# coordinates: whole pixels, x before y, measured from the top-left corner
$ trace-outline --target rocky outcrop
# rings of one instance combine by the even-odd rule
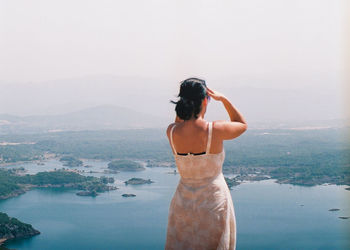
[[[146,180],[141,178],[133,178],[129,179],[130,180],[124,182],[127,186],[128,184],[132,185],[148,184],[150,184],[154,182],[150,180],[152,179],[150,179]]]
[[[94,190],[92,191],[81,191],[77,193],[76,194],[76,195],[81,196],[90,196],[94,197],[98,195],[98,193]]]
[[[133,194],[122,194],[123,197],[134,197],[137,195]]]
[[[332,208],[327,211],[339,211],[341,209],[336,208]]]
[[[234,186],[236,186],[240,184],[239,180],[238,182],[236,178],[231,178],[225,177],[225,180],[229,189],[230,189]]]
[[[13,239],[29,237],[40,234],[40,232],[32,227],[32,225],[24,223],[15,218],[10,217],[5,213],[1,213],[0,211],[0,239],[4,240]]]

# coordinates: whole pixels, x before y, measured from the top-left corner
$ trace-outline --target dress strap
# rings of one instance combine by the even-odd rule
[[[210,146],[211,146],[212,132],[212,122],[207,122],[209,123],[208,126],[209,127],[208,130],[208,139],[207,144],[206,153],[209,154]]]
[[[176,125],[177,124],[174,124],[171,129],[170,132],[170,143],[173,150],[174,154],[176,154],[176,152],[173,142],[173,130]]]

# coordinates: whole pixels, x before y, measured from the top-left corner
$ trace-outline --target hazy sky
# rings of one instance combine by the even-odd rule
[[[154,0],[131,0],[127,1],[103,0],[64,0],[56,1],[22,0],[10,1],[0,0],[0,87],[6,88],[6,94],[0,95],[4,102],[12,106],[10,96],[34,86],[43,90],[42,96],[60,86],[60,80],[95,78],[111,75],[118,76],[138,77],[142,79],[155,79],[156,84],[150,84],[153,93],[162,84],[167,85],[160,88],[168,95],[176,93],[175,83],[190,75],[204,77],[212,86],[227,90],[237,87],[255,87],[269,89],[301,89],[305,87],[315,94],[330,91],[335,99],[340,97],[341,74],[343,69],[342,55],[345,46],[342,34],[344,27],[344,0],[215,0],[178,0],[174,1]],[[114,82],[114,89],[124,88],[131,93],[130,89],[121,82]],[[78,89],[84,90],[84,84],[80,79],[76,84]],[[20,113],[20,107],[8,111]],[[2,107],[1,112],[7,111]]]

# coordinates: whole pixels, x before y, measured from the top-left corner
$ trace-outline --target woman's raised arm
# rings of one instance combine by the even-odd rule
[[[208,94],[210,96],[215,100],[220,101],[222,102],[225,108],[229,115],[230,119],[230,121],[220,120],[215,122],[215,126],[216,134],[223,140],[229,140],[235,138],[239,136],[247,130],[247,124],[243,116],[233,104],[222,94],[216,91],[210,90],[212,89],[207,88]]]

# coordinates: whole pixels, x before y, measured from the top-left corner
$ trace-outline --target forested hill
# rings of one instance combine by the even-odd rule
[[[39,234],[40,234],[40,232],[32,227],[32,225],[24,223],[15,218],[10,217],[5,213],[0,212],[0,240],[9,239],[19,238],[23,238],[33,236]]]
[[[80,130],[90,130],[113,129],[144,128],[150,128],[158,124],[158,126],[165,126],[167,122],[165,118],[154,115],[147,114],[127,108],[111,105],[101,105],[73,112],[56,115],[41,115],[19,116],[4,114],[0,114],[0,134],[13,133],[26,133],[45,132],[59,130],[59,131]]]

